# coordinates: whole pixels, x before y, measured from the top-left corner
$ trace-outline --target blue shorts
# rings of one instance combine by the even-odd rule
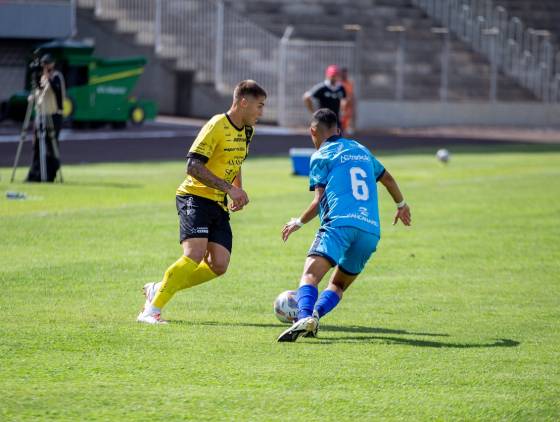
[[[356,275],[360,273],[371,256],[376,249],[379,239],[377,235],[352,227],[327,227],[320,228],[308,253],[308,256],[321,256],[327,259],[334,266],[338,266],[340,270],[350,275]]]

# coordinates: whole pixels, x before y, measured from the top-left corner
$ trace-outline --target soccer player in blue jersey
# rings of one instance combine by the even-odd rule
[[[396,181],[371,152],[357,141],[341,137],[337,124],[337,115],[330,110],[323,108],[316,111],[313,115],[310,127],[311,138],[317,151],[311,156],[310,189],[315,191],[314,199],[300,217],[289,222],[283,227],[282,237],[285,242],[290,235],[319,214],[321,225],[309,250],[297,294],[298,320],[278,337],[278,342],[294,342],[301,336],[316,336],[319,324],[319,319],[335,308],[348,288],[361,272],[370,257],[376,249],[380,236],[378,201],[376,182],[383,184],[396,203],[397,208],[393,224],[400,220],[408,227],[411,223],[411,214]],[[335,269],[326,288],[319,297],[318,286],[324,276],[333,266]]]

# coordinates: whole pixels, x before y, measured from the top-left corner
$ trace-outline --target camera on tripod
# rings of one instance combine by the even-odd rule
[[[43,67],[41,58],[39,56],[38,52],[34,52],[31,60],[29,64],[29,76],[31,84],[31,89],[34,90],[40,86],[41,77],[43,72]]]
[[[30,83],[32,91],[40,87],[41,89],[41,80],[44,73],[45,66],[49,65],[54,64],[54,58],[48,53],[41,55],[39,50],[36,50],[33,54],[29,63],[29,73]]]
[[[58,135],[62,122],[60,97],[64,98],[63,78],[55,72],[55,61],[51,55],[47,54],[40,56],[37,49],[33,54],[28,66],[28,80],[31,91],[28,100],[23,126],[14,164],[11,181],[13,181],[21,152],[21,148],[26,136],[31,120],[34,120],[33,129],[34,134],[32,163],[26,181],[31,182],[53,182],[58,174],[62,182],[62,174],[60,170],[60,155],[58,149]]]

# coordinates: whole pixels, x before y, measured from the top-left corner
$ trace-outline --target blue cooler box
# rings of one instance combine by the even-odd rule
[[[292,160],[293,172],[294,175],[308,176],[310,171],[310,161],[311,155],[317,150],[310,148],[289,148],[289,154]]]

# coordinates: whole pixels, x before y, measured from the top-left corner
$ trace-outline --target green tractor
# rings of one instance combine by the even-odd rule
[[[130,94],[144,70],[146,59],[142,57],[134,57],[119,59],[100,59],[92,56],[94,48],[91,44],[70,40],[55,41],[41,45],[35,51],[35,57],[40,57],[48,52],[56,61],[56,68],[64,75],[66,86],[66,97],[64,101],[64,117],[76,126],[109,123],[116,127],[124,127],[128,121],[140,125],[145,119],[154,119],[157,113],[157,105],[152,101],[134,99]],[[4,116],[12,119],[21,121],[24,117],[31,85],[32,67],[28,65],[25,82],[25,89],[13,95],[2,106]]]

